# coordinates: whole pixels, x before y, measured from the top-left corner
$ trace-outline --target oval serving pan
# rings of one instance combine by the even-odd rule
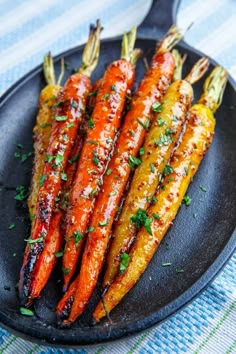
[[[70,347],[110,341],[137,333],[166,319],[194,299],[213,279],[226,263],[234,251],[236,243],[235,223],[236,209],[236,112],[235,105],[236,101],[235,84],[230,77],[225,93],[222,105],[216,114],[216,133],[211,147],[204,159],[188,191],[193,201],[189,207],[182,206],[172,226],[147,270],[136,285],[111,314],[112,324],[105,320],[94,326],[91,320],[92,311],[99,298],[99,285],[84,314],[68,329],[59,328],[53,311],[61,293],[60,264],[56,268],[40,299],[35,304],[35,317],[27,317],[20,315],[16,286],[23,257],[24,241],[29,231],[29,223],[27,219],[27,208],[14,200],[15,188],[20,185],[29,186],[32,163],[29,158],[23,165],[13,157],[19,143],[23,144],[26,152],[32,151],[32,131],[37,110],[38,96],[44,84],[42,69],[38,67],[20,80],[3,95],[0,100],[0,275],[0,322],[2,326],[18,336],[38,343]],[[159,0],[154,2],[149,14],[139,28],[137,44],[150,58],[157,41],[172,24],[179,2]],[[118,58],[120,54],[121,37],[102,41],[100,62],[93,79],[94,81],[100,77],[108,63]],[[71,68],[76,67],[80,61],[83,45],[58,56],[55,60],[57,72],[59,69],[61,56],[69,63]],[[186,73],[202,54],[183,43],[177,47],[183,53],[189,54],[184,67]],[[139,61],[137,68],[137,82],[141,79],[144,73],[143,63]],[[203,81],[202,79],[195,87],[195,98],[199,97]],[[7,228],[16,219],[16,227],[10,232]],[[173,267],[161,267],[162,262],[171,262]],[[175,268],[183,268],[185,273],[176,273]],[[200,185],[204,185],[208,192],[201,192]],[[216,63],[211,61],[211,69]]]

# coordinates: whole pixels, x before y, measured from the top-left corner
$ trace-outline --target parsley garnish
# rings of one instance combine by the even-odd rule
[[[9,225],[8,228],[10,230],[14,229],[15,228],[15,224],[13,223]]]
[[[166,176],[172,173],[173,173],[174,170],[173,170],[172,166],[168,165],[167,164],[164,168],[163,172],[164,176]]]
[[[63,252],[61,251],[59,252],[55,252],[54,255],[56,258],[59,258],[63,256]]]
[[[137,118],[138,121],[141,126],[146,130],[148,130],[148,129],[150,125],[150,120],[148,119],[147,118],[146,123],[143,123],[140,118]]]
[[[88,140],[87,139],[86,143],[89,144],[97,146],[98,144],[96,141]]]
[[[144,155],[145,152],[144,147],[141,147],[139,150],[139,154],[140,156]]]
[[[105,100],[111,95],[107,93],[103,95],[103,99]]]
[[[45,180],[47,176],[46,174],[43,174],[40,178],[38,182],[38,184],[40,187],[43,186]]]
[[[162,107],[160,103],[161,102],[157,102],[157,101],[153,103],[152,106],[152,111],[160,113],[161,111],[162,113]]]
[[[168,135],[164,134],[166,135],[160,134],[160,136],[159,140],[155,139],[154,138],[154,142],[156,146],[160,146],[160,147],[164,145],[168,145],[171,141],[172,143],[172,137]]]
[[[62,268],[62,272],[66,275],[70,273],[70,269],[68,268]]]
[[[67,161],[72,164],[73,163],[77,161],[78,161],[79,157],[79,154],[76,155],[75,155],[69,160]]]
[[[63,116],[55,116],[55,120],[59,122],[62,121],[66,121],[67,120],[67,116],[65,115],[61,115]]]
[[[26,308],[22,307],[20,307],[20,310],[19,308],[21,314],[25,316],[32,316],[30,317],[34,316],[34,315],[33,311],[30,310]]]
[[[95,227],[93,226],[89,226],[88,231],[89,232],[91,232],[95,230]]]
[[[157,220],[160,220],[160,216],[158,214],[154,213],[152,213],[153,218]]]
[[[88,119],[88,124],[91,129],[94,128],[95,125],[91,116],[89,120]]]
[[[97,150],[94,150],[93,152],[93,156],[92,160],[97,167],[99,164],[98,154]]]
[[[155,173],[155,168],[154,163],[150,163],[150,169],[152,173]]]
[[[107,226],[109,223],[109,219],[105,221],[101,221],[97,224],[100,226]]]
[[[162,126],[165,125],[165,122],[160,116],[157,120],[159,128],[160,127]]]
[[[57,165],[62,164],[60,163],[64,161],[64,156],[63,156],[59,154],[58,153],[55,157],[55,164]]]
[[[151,225],[152,219],[153,218],[149,218],[146,213],[146,210],[142,209],[139,209],[136,213],[136,215],[132,216],[130,219],[135,225],[138,230],[141,226],[144,226],[147,232],[151,235],[152,235]]]
[[[61,178],[63,181],[67,181],[67,174],[64,172],[61,173]]]
[[[116,91],[116,89],[115,85],[111,85],[110,88],[111,91]]]
[[[171,265],[173,264],[170,262],[164,262],[166,263],[162,263],[162,267],[172,266]]]
[[[184,197],[182,201],[182,203],[186,205],[187,206],[189,206],[191,203],[191,198],[187,195],[185,196]]]
[[[28,194],[24,186],[20,185],[22,186],[18,186],[16,189],[17,193],[18,192],[14,198],[15,199],[19,201],[22,201],[27,198]]]
[[[112,169],[108,169],[106,172],[107,175],[110,175],[112,173]]]
[[[72,123],[69,123],[65,126],[68,128],[70,128],[74,126],[74,122],[70,122]]]
[[[127,268],[130,260],[130,256],[126,253],[122,253],[120,256],[120,261],[119,270],[121,274],[123,274]]]
[[[183,273],[184,271],[184,269],[176,269],[176,273]]]
[[[189,173],[189,168],[188,167],[184,167],[184,170],[187,177]]]
[[[140,159],[135,157],[131,155],[130,155],[128,159],[129,167],[130,165],[131,170],[134,170],[135,166],[137,166],[141,164],[141,160]]]
[[[97,90],[94,91],[89,93],[88,96],[89,97],[98,95],[97,94]]]

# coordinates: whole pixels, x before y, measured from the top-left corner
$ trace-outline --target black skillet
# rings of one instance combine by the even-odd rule
[[[235,109],[236,97],[234,81],[230,78],[226,89],[222,105],[216,115],[217,122],[215,138],[211,147],[200,167],[188,192],[192,199],[190,207],[182,206],[176,218],[173,226],[169,231],[147,270],[138,283],[111,314],[112,324],[105,320],[94,326],[91,320],[91,314],[99,296],[99,286],[85,312],[68,330],[59,328],[53,311],[61,294],[60,265],[55,269],[49,283],[35,305],[35,317],[26,317],[19,314],[19,303],[16,288],[25,244],[23,239],[28,236],[29,226],[26,206],[14,200],[16,186],[22,185],[29,186],[32,161],[28,160],[23,164],[13,157],[18,143],[23,144],[26,151],[32,151],[32,130],[37,110],[38,94],[45,84],[40,66],[21,79],[2,96],[0,102],[0,120],[1,124],[0,137],[0,222],[1,226],[0,237],[0,321],[2,326],[18,336],[38,343],[62,346],[76,346],[110,341],[137,333],[166,319],[191,301],[209,284],[226,263],[232,254],[236,244],[235,222],[236,212],[236,128]],[[137,44],[150,58],[157,40],[164,34],[172,23],[177,9],[178,1],[159,0],[154,2],[147,17],[139,28]],[[110,61],[119,58],[121,37],[102,41],[100,62],[93,79],[98,79]],[[56,58],[56,67],[58,71],[60,58],[64,57],[71,67],[76,67],[80,62],[83,45],[64,53]],[[185,66],[186,73],[202,54],[183,43],[177,47],[180,51],[189,54]],[[140,60],[137,69],[137,82],[141,79],[145,71]],[[195,97],[199,98],[203,80],[195,86]],[[162,262],[172,262],[172,267],[161,267]],[[8,228],[12,221],[17,225],[11,232]],[[184,269],[184,273],[176,273],[175,268]],[[208,191],[204,193],[199,187],[202,184]],[[216,64],[212,61],[211,68]]]

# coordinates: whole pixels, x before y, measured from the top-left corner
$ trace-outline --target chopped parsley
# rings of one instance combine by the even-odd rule
[[[110,95],[111,94],[107,93],[103,95],[103,99],[106,100]]]
[[[87,139],[86,143],[89,144],[97,146],[98,144],[96,141],[88,140]]]
[[[164,145],[168,145],[171,141],[172,143],[172,136],[167,134],[168,135],[164,134],[165,135],[161,134],[160,133],[160,137],[159,140],[155,139],[154,138],[154,142],[156,146],[160,146],[160,147]]]
[[[144,227],[149,234],[152,235],[151,225],[152,219],[153,218],[149,218],[146,213],[146,210],[142,209],[139,209],[136,213],[136,215],[131,216],[130,220],[134,223],[137,229],[138,229],[142,226],[144,226]]]
[[[141,147],[139,150],[139,154],[140,156],[144,155],[145,152],[144,147]]]
[[[95,227],[93,226],[89,226],[88,230],[86,231],[91,232],[95,230]]]
[[[162,267],[167,267],[172,265],[172,263],[170,262],[164,262],[166,263],[162,263]]]
[[[93,91],[88,94],[88,97],[96,96],[97,94],[97,90]]]
[[[17,193],[16,196],[13,198],[19,201],[22,201],[27,198],[28,194],[28,193],[25,188],[25,187],[21,185],[17,187],[16,188]]]
[[[92,160],[97,167],[99,164],[98,154],[97,150],[94,150],[93,152],[93,156]]]
[[[67,174],[64,172],[61,173],[61,178],[63,181],[67,181]]]
[[[154,163],[150,163],[150,169],[152,173],[155,173],[155,168]]]
[[[186,195],[186,197],[185,195],[182,201],[182,203],[186,205],[187,206],[189,206],[191,204],[191,200],[190,196]]]
[[[74,122],[70,122],[72,123],[69,123],[65,126],[68,128],[70,128],[74,126]]]
[[[165,122],[160,116],[157,120],[159,128],[160,127],[162,126],[165,125]]]
[[[95,125],[93,120],[91,116],[88,121],[88,124],[91,129],[94,128]]]
[[[188,167],[184,167],[184,170],[187,177],[189,173],[189,168]]]
[[[137,118],[138,121],[141,126],[146,130],[148,130],[148,129],[150,125],[150,120],[148,119],[147,118],[146,123],[143,123],[140,118]]]
[[[28,238],[30,239],[25,239],[24,241],[31,245],[35,243],[38,243],[43,242],[44,238],[43,236],[41,237],[39,237],[35,239]]]
[[[62,272],[66,275],[70,273],[70,269],[68,268],[62,268]]]
[[[54,255],[56,258],[59,258],[63,256],[63,251],[58,251],[60,252],[55,252]]]
[[[129,167],[130,165],[131,170],[134,170],[135,166],[137,166],[141,164],[141,160],[140,159],[135,157],[131,155],[130,155],[128,159]]]
[[[110,88],[111,91],[116,91],[116,86],[115,85],[111,85]]]
[[[157,220],[160,220],[160,216],[158,214],[154,213],[152,213],[153,218]]]
[[[160,103],[161,102],[157,102],[157,101],[153,103],[152,106],[152,111],[155,112],[159,113],[162,112],[162,107]]]
[[[83,235],[79,232],[74,232],[71,236],[70,238],[74,238],[75,240],[75,242],[78,246],[79,241],[81,241],[83,237]]]
[[[112,173],[112,169],[108,169],[106,172],[107,175],[110,175]]]
[[[97,224],[100,226],[107,226],[109,223],[109,219],[105,221],[101,221]]]
[[[167,164],[164,168],[163,172],[164,176],[166,176],[172,173],[173,173],[174,170],[173,170],[172,166],[168,165]]]
[[[119,270],[121,274],[123,274],[127,268],[130,261],[130,257],[127,253],[123,253],[120,255],[120,259]]]
[[[51,126],[51,123],[44,123],[40,125],[41,128],[45,128]]]
[[[184,269],[178,269],[177,267],[176,272],[177,273],[183,273],[184,271]]]
[[[78,154],[76,155],[75,155],[69,160],[67,161],[71,164],[78,161],[79,158],[79,154]]]
[[[55,157],[55,164],[57,165],[61,164],[64,160],[64,156],[63,156],[59,154],[58,153]]]
[[[22,307],[21,306],[19,310],[22,315],[26,316],[30,316],[30,317],[34,316],[33,310],[32,312],[30,309],[29,309]]]
[[[8,228],[10,230],[14,229],[15,228],[15,224],[13,223],[9,225]]]
[[[38,182],[38,184],[41,188],[43,186],[44,182],[46,179],[47,175],[45,174],[43,174],[40,178]]]
[[[66,115],[63,115],[59,116],[55,116],[55,120],[59,122],[62,121],[66,121],[68,117]]]

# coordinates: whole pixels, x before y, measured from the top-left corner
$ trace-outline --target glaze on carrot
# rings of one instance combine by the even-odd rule
[[[28,300],[31,290],[31,285],[34,278],[34,274],[37,270],[37,262],[44,248],[50,246],[53,238],[49,232],[50,228],[50,224],[57,198],[61,188],[67,162],[79,128],[85,112],[87,97],[91,89],[90,76],[96,66],[98,60],[100,39],[99,38],[101,27],[98,20],[97,28],[91,28],[89,39],[83,54],[83,64],[78,73],[71,76],[67,81],[63,89],[58,97],[58,103],[54,118],[42,176],[38,196],[36,210],[36,214],[31,235],[27,242],[23,263],[20,274],[19,289],[20,296],[22,303],[27,306],[30,304]]]
[[[127,94],[129,94],[133,84],[135,75],[134,65],[137,59],[138,52],[133,50],[136,34],[136,29],[133,29],[129,35],[124,35],[121,58],[109,65],[104,75],[96,96],[96,100],[93,112],[89,121],[90,129],[88,129],[85,141],[81,153],[78,166],[73,184],[67,211],[65,239],[66,243],[63,259],[64,286],[65,291],[75,271],[91,213],[102,182],[102,177],[105,171],[109,155],[112,149],[115,136],[120,125],[123,111]],[[102,227],[106,222],[103,218],[96,227]]]
[[[220,104],[221,100],[227,80],[227,74],[225,70],[219,67],[216,67],[204,84],[204,93],[197,104],[192,107],[189,112],[189,121],[181,141],[174,153],[170,164],[169,175],[164,177],[160,187],[155,196],[157,200],[156,204],[150,207],[147,214],[147,218],[150,223],[150,229],[149,233],[143,226],[139,231],[135,241],[127,258],[126,267],[122,267],[122,273],[116,277],[105,295],[96,308],[93,315],[94,319],[98,322],[103,317],[107,315],[121,300],[129,290],[133,287],[147,267],[150,261],[176,215],[179,208],[183,200],[188,187],[193,177],[197,170],[204,155],[210,146],[214,133],[215,121],[213,113]]]
[[[156,114],[152,125],[145,139],[141,164],[137,168],[131,182],[130,189],[126,197],[121,213],[113,231],[113,241],[110,247],[107,258],[107,266],[104,278],[104,286],[108,287],[119,270],[120,258],[122,253],[127,253],[135,237],[136,231],[136,225],[132,220],[139,209],[146,210],[150,204],[155,203],[154,195],[162,175],[168,173],[168,163],[174,147],[181,133],[183,124],[186,119],[186,115],[193,98],[193,91],[191,85],[199,80],[207,70],[209,63],[208,58],[201,58],[193,67],[185,80],[178,80],[171,84],[163,98],[163,102],[159,109],[160,112]]]
[[[84,309],[92,293],[97,281],[98,276],[102,267],[112,224],[123,192],[130,173],[130,165],[131,157],[135,157],[144,137],[145,133],[144,127],[150,118],[153,103],[160,100],[163,94],[171,80],[175,67],[172,55],[169,51],[172,47],[181,37],[181,36],[176,28],[172,28],[161,42],[157,51],[152,60],[151,66],[141,83],[131,102],[131,110],[127,113],[116,144],[114,149],[114,153],[108,166],[104,179],[102,190],[97,199],[90,224],[89,233],[82,260],[82,264],[78,280],[78,284],[73,283],[59,304],[57,312],[65,314],[63,307],[69,312],[68,299],[70,304],[73,302],[75,290],[77,286],[77,292],[70,316],[68,321],[74,321]]]

